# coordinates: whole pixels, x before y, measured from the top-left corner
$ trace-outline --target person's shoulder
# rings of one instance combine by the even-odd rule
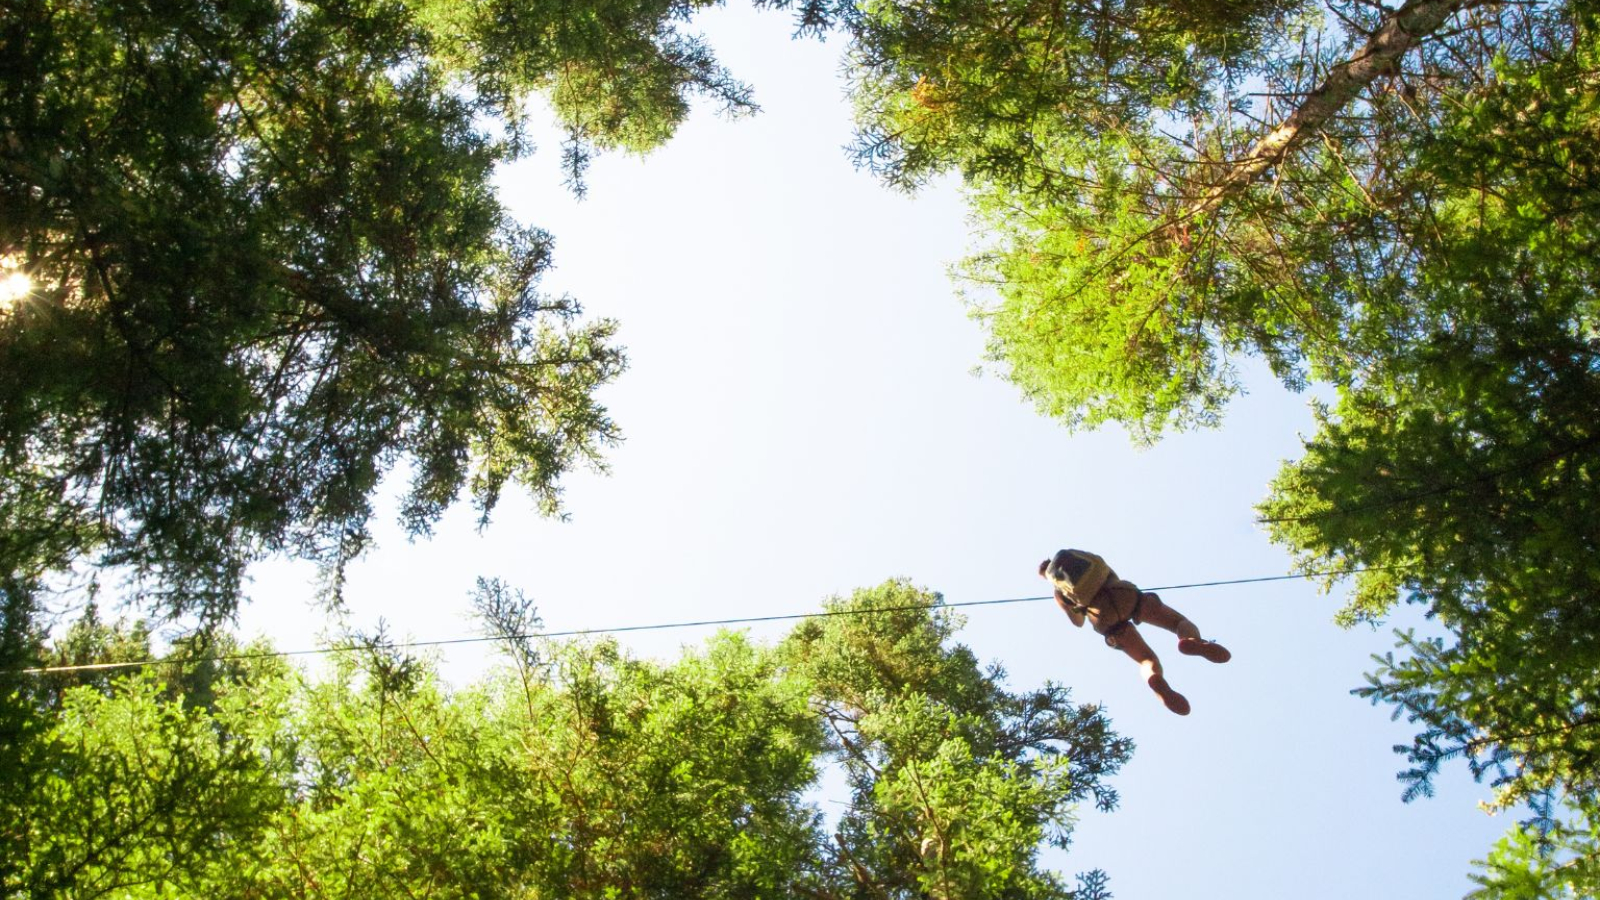
[[[1065,552],[1076,556],[1093,564],[1106,565],[1104,558],[1098,554],[1088,550],[1073,548],[1068,548]]]

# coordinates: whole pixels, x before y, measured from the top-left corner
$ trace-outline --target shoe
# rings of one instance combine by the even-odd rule
[[[1187,716],[1191,710],[1190,704],[1184,696],[1171,688],[1164,677],[1158,675],[1150,678],[1146,683],[1158,694],[1169,711],[1181,716]]]
[[[1228,662],[1231,658],[1231,652],[1221,645],[1215,642],[1194,638],[1181,638],[1178,642],[1179,652],[1187,655],[1200,656],[1210,662],[1219,664]]]

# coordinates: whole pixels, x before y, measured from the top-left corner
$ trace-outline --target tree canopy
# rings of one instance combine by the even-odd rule
[[[508,633],[509,665],[480,683],[455,691],[440,683],[430,663],[381,647],[337,656],[328,677],[312,680],[275,659],[259,657],[195,674],[192,657],[77,684],[32,682],[31,699],[48,717],[13,771],[19,796],[0,829],[0,893],[27,897],[116,896],[563,897],[1100,898],[1105,876],[1089,872],[1077,890],[1037,863],[1045,839],[1065,845],[1077,801],[1115,807],[1116,794],[1106,783],[1132,751],[1095,706],[1075,705],[1059,685],[1014,693],[951,637],[959,622],[932,594],[892,581],[829,603],[830,619],[804,624],[775,646],[725,632],[667,664],[631,658],[611,642],[561,643]],[[90,620],[55,652],[109,658],[141,642],[141,635]],[[538,624],[525,600],[497,584],[482,584],[477,600],[492,623]],[[853,791],[846,813],[826,816],[808,795],[829,767],[843,767]]]
[[[1262,359],[1287,387],[1331,386],[1302,458],[1286,464],[1259,510],[1304,572],[1362,568],[1343,622],[1380,622],[1401,600],[1422,605],[1448,638],[1405,636],[1358,691],[1416,723],[1405,797],[1427,793],[1438,766],[1458,757],[1496,786],[1496,805],[1533,811],[1484,862],[1484,897],[1593,892],[1600,849],[1600,623],[1597,619],[1600,354],[1600,39],[1594,2],[1203,0],[762,0],[796,15],[801,32],[844,34],[861,164],[902,189],[958,172],[984,245],[959,267],[997,370],[1069,428],[1120,423],[1139,441],[1220,421],[1245,358]],[[738,113],[752,100],[684,24],[709,1],[619,0],[572,5],[516,0],[256,0],[144,5],[104,0],[15,0],[0,28],[0,648],[4,663],[39,659],[50,592],[113,593],[214,625],[236,607],[245,566],[273,552],[320,560],[336,592],[344,564],[368,545],[373,492],[388,473],[408,476],[403,522],[419,536],[464,494],[486,519],[509,484],[559,515],[561,476],[599,457],[619,433],[594,394],[623,369],[613,325],[539,289],[553,240],[507,214],[493,190],[494,167],[530,151],[522,104],[539,93],[562,122],[568,179],[576,190],[594,150],[646,151],[668,138],[697,94]],[[493,893],[462,875],[564,878],[602,893],[669,884],[715,891],[1062,896],[1030,852],[1080,799],[1125,751],[1055,692],[1010,696],[953,650],[937,618],[884,643],[853,621],[803,627],[778,651],[725,642],[677,668],[651,668],[604,648],[524,653],[520,678],[459,695],[440,689],[422,664],[379,656],[308,688],[282,673],[230,673],[196,695],[159,679],[110,679],[42,695],[7,693],[5,761],[33,774],[0,788],[43,823],[14,850],[34,893],[126,871],[183,893],[172,859],[217,860],[266,834],[307,871],[362,857],[374,884]],[[632,797],[629,786],[679,784],[647,767],[656,703],[683,684],[709,703],[748,690],[761,721],[729,709],[725,740],[746,740],[768,768],[723,796]],[[478,808],[493,787],[547,829],[541,857],[511,821],[453,832],[441,807],[387,808],[397,795]],[[786,798],[808,783],[819,752],[844,767],[853,804],[828,838]],[[530,765],[511,733],[619,780],[593,797]],[[765,836],[757,849],[710,825],[677,844],[652,827],[699,804],[726,812]],[[60,838],[79,822],[159,821],[161,845]],[[141,644],[84,627],[62,647],[90,657]],[[198,861],[182,878],[282,878],[278,870]],[[216,796],[217,821],[188,821],[174,797]],[[116,786],[118,774],[149,761],[171,779]],[[593,751],[613,738],[638,742],[638,761]],[[678,747],[710,773],[725,765],[710,748]],[[363,858],[359,820],[388,828]],[[927,673],[895,668],[914,644]],[[1088,757],[1060,750],[1087,727]]]
[[[1592,2],[1501,3],[1437,0],[1209,4],[952,0],[936,4],[858,3],[832,21],[851,37],[850,70],[860,129],[856,158],[892,185],[913,189],[942,171],[961,174],[983,247],[959,266],[975,315],[988,329],[992,362],[1045,413],[1074,428],[1119,423],[1139,441],[1219,421],[1246,357],[1262,359],[1289,388],[1325,383],[1336,391],[1301,459],[1287,463],[1260,508],[1269,532],[1306,572],[1363,569],[1343,622],[1379,622],[1401,599],[1420,604],[1449,632],[1449,641],[1402,636],[1401,654],[1380,659],[1363,694],[1418,723],[1406,798],[1425,792],[1440,762],[1461,757],[1497,787],[1497,806],[1531,805],[1530,833],[1593,861],[1600,732],[1599,508],[1600,284],[1600,25]]]
[[[582,321],[576,301],[538,290],[551,258],[551,236],[509,217],[490,182],[497,165],[529,150],[520,108],[532,91],[548,96],[568,135],[565,152],[575,179],[592,149],[645,150],[666,139],[699,92],[737,111],[750,103],[702,44],[677,28],[699,2],[607,2],[557,9],[538,4],[356,0],[302,4],[266,0],[181,4],[19,0],[0,24],[0,259],[32,288],[0,309],[0,563],[7,608],[20,615],[36,592],[74,572],[173,615],[226,616],[236,604],[242,568],[266,553],[286,552],[327,563],[336,588],[340,566],[366,546],[373,488],[391,470],[409,476],[403,518],[419,534],[465,491],[486,518],[508,483],[528,489],[547,513],[559,512],[559,477],[578,464],[596,465],[618,431],[593,394],[624,367],[610,320]]]

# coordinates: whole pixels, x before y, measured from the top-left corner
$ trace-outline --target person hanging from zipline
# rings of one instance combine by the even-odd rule
[[[1173,714],[1188,715],[1191,708],[1186,698],[1168,685],[1159,659],[1135,626],[1147,623],[1178,634],[1178,652],[1201,657],[1213,663],[1226,663],[1232,655],[1224,646],[1201,638],[1198,628],[1186,617],[1161,601],[1157,594],[1142,591],[1134,584],[1118,577],[1100,556],[1083,550],[1064,549],[1039,564],[1039,574],[1054,585],[1054,599],[1078,628],[1087,620],[1109,647],[1121,650],[1141,666],[1146,682]]]

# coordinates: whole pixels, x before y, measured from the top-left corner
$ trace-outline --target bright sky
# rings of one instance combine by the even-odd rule
[[[504,198],[522,220],[556,235],[556,267],[544,287],[579,298],[589,315],[619,319],[631,369],[602,396],[627,435],[606,476],[582,473],[567,480],[568,523],[539,520],[526,498],[509,493],[483,534],[463,503],[427,543],[407,544],[388,503],[377,525],[380,547],[352,569],[347,593],[352,622],[370,628],[381,615],[401,638],[436,639],[475,634],[466,598],[476,576],[500,577],[534,597],[549,631],[812,611],[827,596],[904,575],[956,602],[1041,595],[1036,563],[1064,545],[1099,551],[1122,576],[1148,586],[1285,574],[1287,559],[1252,522],[1252,505],[1311,424],[1304,397],[1289,394],[1250,366],[1252,393],[1233,404],[1223,429],[1174,437],[1139,451],[1118,431],[1076,436],[1041,418],[1000,378],[972,376],[984,344],[944,272],[969,244],[961,201],[953,182],[907,199],[849,164],[850,113],[838,75],[842,42],[791,41],[785,17],[740,9],[712,11],[700,23],[725,64],[754,86],[763,114],[731,123],[701,109],[666,148],[646,158],[604,157],[591,168],[584,202],[561,189],[556,136],[503,177]],[[1339,631],[1329,620],[1342,601],[1299,582],[1167,592],[1165,599],[1234,651],[1234,662],[1218,667],[1176,653],[1169,634],[1146,628],[1174,683],[1195,706],[1187,720],[1167,713],[1128,660],[1045,602],[971,609],[962,637],[982,659],[1002,661],[1016,689],[1054,679],[1107,706],[1117,728],[1138,742],[1133,760],[1113,782],[1123,802],[1111,815],[1084,810],[1071,852],[1047,857],[1065,873],[1103,867],[1123,900],[1189,895],[1239,898],[1458,897],[1471,888],[1465,873],[1509,824],[1474,808],[1488,793],[1453,766],[1435,798],[1402,805],[1391,745],[1408,741],[1412,731],[1347,693],[1393,640],[1388,630]],[[306,566],[258,566],[242,625],[288,649],[312,646],[324,624]],[[623,636],[637,653],[666,657],[706,636],[704,628]],[[478,643],[445,652],[446,672],[459,683],[482,671],[492,651]],[[753,636],[777,639],[785,624],[753,627]]]

